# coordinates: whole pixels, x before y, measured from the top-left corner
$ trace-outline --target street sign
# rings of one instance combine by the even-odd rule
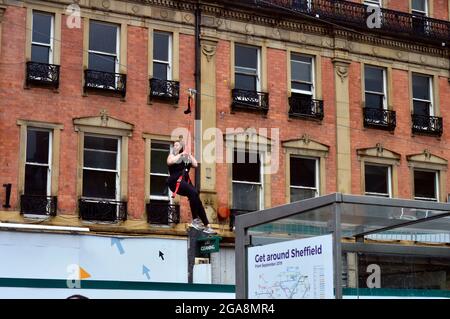
[[[203,237],[196,239],[199,243],[199,250],[201,254],[207,254],[220,251],[219,250],[219,243],[222,238],[223,237],[217,236],[212,236],[208,237]]]

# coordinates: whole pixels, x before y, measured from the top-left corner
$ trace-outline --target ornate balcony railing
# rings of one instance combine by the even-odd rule
[[[377,108],[363,108],[364,123],[364,127],[382,129],[390,131],[394,130],[396,126],[396,112],[389,110]]]
[[[230,230],[233,230],[235,225],[235,217],[238,215],[244,214],[252,212],[251,210],[239,209],[230,209],[230,225],[229,223]]]
[[[289,116],[292,117],[304,118],[308,119],[323,120],[324,114],[323,101],[314,99],[313,100],[311,96],[307,95],[292,93],[292,95],[289,99],[290,110],[289,111]]]
[[[31,84],[44,85],[52,87],[56,89],[59,87],[60,66],[51,64],[41,63],[30,61],[26,63],[26,85],[30,86]]]
[[[45,215],[50,216],[56,216],[57,210],[57,196],[25,195],[21,195],[20,200],[20,210],[21,214]]]
[[[232,110],[239,109],[253,110],[261,112],[267,114],[269,107],[269,95],[268,93],[253,91],[238,89],[232,89]]]
[[[180,205],[171,204],[166,201],[159,201],[151,200],[146,206],[147,217],[148,223],[153,224],[169,225],[170,224],[178,224],[180,221]]]
[[[127,202],[116,201],[110,200],[99,200],[83,199],[79,199],[79,215],[81,219],[91,221],[99,221],[108,222],[125,221],[127,218]]]
[[[172,102],[176,104],[179,102],[179,94],[180,86],[179,82],[175,81],[163,80],[155,78],[149,79],[150,85],[150,100],[153,100],[154,98],[167,100]]]
[[[85,93],[88,89],[97,89],[111,91],[119,93],[125,98],[126,92],[126,74],[113,73],[93,70],[89,70],[85,70],[85,82],[84,89]]]
[[[441,117],[421,115],[412,114],[412,133],[419,133],[437,136],[441,136],[443,132],[443,122]]]
[[[294,14],[297,12],[338,24],[347,27],[358,28],[356,29],[383,33],[395,36],[403,36],[409,38],[421,39],[429,42],[442,44],[442,42],[448,43],[450,36],[450,22],[388,9],[381,8],[380,27],[368,25],[368,19],[373,13],[369,10],[367,5],[359,3],[341,0],[253,0],[258,5],[273,10],[282,10],[287,14]]]

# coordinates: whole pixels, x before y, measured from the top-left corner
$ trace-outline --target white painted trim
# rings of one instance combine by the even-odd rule
[[[316,161],[315,162],[315,187],[311,187],[303,186],[292,185],[290,178],[290,171],[289,173],[289,190],[293,188],[295,189],[299,189],[314,190],[315,192],[315,197],[321,196],[320,195],[320,158],[314,157],[303,156],[299,156],[291,153],[288,159],[290,162],[291,158],[297,158]],[[292,167],[290,163],[289,162],[289,167],[291,172],[292,171]]]
[[[151,170],[151,153],[153,149],[152,146],[152,142],[156,143],[165,144],[169,145],[169,154],[172,154],[173,150],[173,143],[165,141],[155,140],[157,139],[154,139],[150,140],[150,172],[146,172],[150,175],[150,179],[149,181],[151,184],[151,180],[152,176],[157,176],[168,177],[170,176],[169,171],[167,174],[157,173],[152,173]],[[149,199],[152,200],[165,200],[169,202],[169,204],[173,204],[174,201],[172,197],[172,192],[168,186],[168,196],[151,195],[151,187],[150,190]],[[164,151],[166,150],[160,149],[154,149],[157,150]]]
[[[414,175],[416,171],[428,172],[431,172],[435,174],[435,198],[417,197],[416,197],[414,193],[414,198],[415,200],[419,200],[434,201],[439,202],[440,195],[439,186],[439,171],[433,170],[431,170],[416,168],[412,171]],[[415,179],[413,175],[413,181]]]
[[[56,226],[40,225],[28,224],[8,223],[4,223],[0,222],[0,228],[22,229],[32,229],[51,230],[72,231],[89,232],[90,230],[89,228],[83,227],[76,227]]]
[[[292,52],[291,53],[290,59],[291,75],[291,92],[294,93],[298,93],[307,95],[311,95],[313,99],[314,99],[316,95],[315,74],[315,57],[310,55]],[[299,82],[302,83],[311,84],[312,88],[311,91],[307,91],[295,89],[292,88],[293,77],[292,66],[293,58],[292,60],[292,55],[296,55],[306,57],[311,59],[311,75],[310,73],[311,79],[311,83],[307,82]],[[307,64],[307,63],[299,61],[295,61],[296,63],[300,63]]]
[[[88,170],[93,171],[98,171],[114,173],[116,174],[116,185],[115,200],[120,202],[121,198],[120,181],[121,147],[121,137],[105,135],[92,134],[88,133],[84,134],[84,138],[91,136],[93,137],[113,139],[117,140],[117,152],[83,148],[83,154],[85,150],[92,150],[109,153],[116,153],[116,170],[89,167],[85,166],[85,159],[83,155],[82,171]],[[91,199],[91,197],[87,197],[82,194],[82,197]]]
[[[108,56],[115,57],[115,73],[119,73],[120,67],[120,25],[115,25],[117,24],[96,20],[89,20],[89,30],[91,27],[93,22],[94,23],[101,23],[112,26],[116,27],[116,50],[115,54],[112,54],[108,52],[98,51],[89,49],[90,45],[89,44],[91,40],[89,35],[88,34],[89,39],[88,44],[88,69],[93,69],[89,65],[89,54],[93,53],[94,54],[103,55]],[[117,78],[116,80],[116,88],[117,86]]]
[[[32,53],[32,46],[35,45],[49,47],[49,54],[47,63],[52,64],[53,64],[54,56],[54,28],[55,22],[54,24],[55,17],[53,13],[36,10],[32,10],[31,19],[31,26],[32,26],[30,31],[31,33],[31,55]],[[51,17],[50,22],[50,43],[46,43],[36,42],[33,41],[33,25],[34,13],[40,13],[38,14],[48,15]]]
[[[52,153],[53,139],[52,135],[53,131],[45,129],[37,128],[29,126],[26,130],[27,139],[26,137],[27,142],[25,146],[25,171],[27,165],[36,166],[47,167],[47,179],[46,192],[46,196],[51,196],[52,169]],[[34,131],[47,132],[49,135],[48,157],[48,161],[45,165],[44,163],[30,162],[27,161],[28,137],[28,131],[30,130]],[[24,190],[25,188],[26,182],[26,178],[25,176],[24,183]]]
[[[152,54],[153,58],[153,63],[157,63],[166,64],[167,66],[167,80],[170,81],[173,79],[172,74],[173,54],[173,34],[168,32],[154,30],[153,33],[155,34],[159,34],[168,36],[168,61],[160,60],[158,60],[154,58],[154,54]],[[153,50],[155,50],[155,38],[153,35]],[[154,66],[153,68],[153,74],[154,72]]]

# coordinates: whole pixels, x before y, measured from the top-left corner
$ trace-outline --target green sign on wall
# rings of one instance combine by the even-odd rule
[[[210,237],[203,237],[196,239],[199,243],[199,250],[201,254],[207,254],[217,252],[219,251],[219,243],[222,238],[223,237],[217,236],[212,236]]]

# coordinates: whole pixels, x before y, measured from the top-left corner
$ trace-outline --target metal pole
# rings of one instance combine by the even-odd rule
[[[196,123],[201,123],[201,58],[201,49],[200,45],[201,29],[201,12],[200,8],[199,1],[197,1],[195,12],[195,87],[196,91],[195,106],[195,125],[194,123],[195,156],[198,161],[198,166],[195,171],[195,186],[199,192],[201,188],[200,182],[201,162],[201,126]]]
[[[246,238],[248,229],[241,226],[242,225],[237,224],[235,234],[236,234],[235,245],[235,262],[236,284],[236,299],[243,299],[248,298],[247,283],[247,274],[246,273],[247,269],[246,246]]]
[[[334,247],[333,251],[334,265],[334,277],[335,299],[342,299],[342,258],[341,235],[341,219],[342,203],[335,203],[334,221],[333,242]]]

